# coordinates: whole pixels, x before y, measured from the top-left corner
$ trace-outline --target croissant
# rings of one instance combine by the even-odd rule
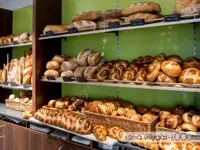
[[[105,141],[107,137],[107,130],[104,126],[100,125],[94,125],[93,130],[93,132],[96,138],[101,141]]]
[[[83,134],[88,134],[92,133],[92,124],[86,119],[82,116],[82,115],[71,112],[61,110],[51,109],[44,107],[43,107],[37,111],[34,116],[36,119],[42,122],[46,122],[45,123],[54,125],[62,127],[68,130],[71,130],[78,133]]]

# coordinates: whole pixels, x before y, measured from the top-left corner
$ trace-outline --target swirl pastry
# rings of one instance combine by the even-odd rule
[[[102,81],[108,78],[110,70],[111,67],[109,66],[105,66],[101,67],[96,75],[96,78],[101,81]]]

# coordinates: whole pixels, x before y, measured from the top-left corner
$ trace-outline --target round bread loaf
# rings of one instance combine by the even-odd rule
[[[164,61],[161,66],[162,71],[167,75],[171,77],[177,77],[181,74],[182,70],[181,66],[176,62],[172,61]]]
[[[52,60],[56,61],[60,63],[63,63],[65,61],[65,57],[63,56],[55,55]]]
[[[78,67],[78,63],[76,59],[74,58],[73,58],[68,61],[64,61],[61,66],[61,69],[64,71],[70,70],[74,70]]]
[[[180,64],[182,64],[183,61],[181,57],[177,55],[171,55],[167,57],[167,61],[172,61],[176,62]]]
[[[179,77],[179,82],[181,83],[196,84],[200,84],[200,70],[199,70],[195,68],[189,68],[184,70],[183,70],[180,76]]]
[[[168,76],[162,72],[160,72],[157,79],[158,82],[163,82],[176,83],[176,78]]]
[[[92,50],[88,49],[84,49],[86,50],[82,50],[78,55],[77,60],[79,64],[79,65],[84,66],[88,65],[88,64],[87,60],[89,56],[92,52]]]
[[[54,69],[52,70],[56,69],[55,70],[59,68],[60,66],[59,62],[55,61],[50,61],[46,64],[46,68],[49,69]]]
[[[184,61],[182,65],[183,70],[189,68],[195,68],[200,69],[200,64],[195,58],[191,57],[189,58],[188,58],[185,60]]]
[[[161,12],[161,8],[159,4],[154,2],[139,2],[137,3],[131,4],[126,8],[122,11],[122,15],[124,16],[128,16],[136,13],[152,13],[159,14]]]
[[[45,70],[44,76],[52,76],[59,77],[59,72],[55,70],[47,70],[46,72]]]

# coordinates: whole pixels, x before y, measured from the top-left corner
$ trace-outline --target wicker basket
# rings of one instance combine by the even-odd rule
[[[20,111],[22,111],[20,105],[20,103],[18,102],[12,101],[14,100],[7,99],[5,100],[6,104],[6,107],[12,109]]]
[[[20,103],[20,107],[22,111],[32,111],[33,109],[32,110],[32,105],[29,105],[25,103]]]
[[[111,127],[116,126],[121,128],[127,131],[128,132],[150,132],[155,131],[155,125],[156,125],[158,121],[158,117],[154,118],[156,119],[149,123],[147,123],[139,121],[135,121],[125,118],[118,117],[116,116],[112,116],[100,114],[95,113],[84,110],[84,113],[88,119],[89,119],[91,123],[95,124],[99,124],[104,125],[107,127]]]

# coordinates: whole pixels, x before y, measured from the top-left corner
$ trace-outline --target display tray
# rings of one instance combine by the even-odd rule
[[[98,142],[104,144],[111,146],[115,145],[118,141],[109,137],[108,136],[106,141],[99,141],[95,138],[94,134],[84,135],[79,134],[65,129],[60,127],[55,126],[44,123],[39,121],[33,117],[28,120],[31,120],[32,122],[36,122],[52,128],[62,131],[76,135],[90,140]]]
[[[68,31],[64,32],[57,33],[51,34],[49,36],[42,34],[40,36],[39,40],[52,39],[56,38],[60,38],[74,36],[87,35],[92,34],[103,33],[121,31],[130,30],[144,28],[155,27],[173,25],[182,24],[186,24],[191,23],[200,22],[199,14],[194,14],[192,15],[183,15],[178,18],[178,20],[172,21],[168,21],[171,19],[166,19],[168,20],[167,22],[165,18],[160,18],[152,20],[148,20],[144,21],[144,23],[135,24],[129,23],[122,23],[120,27],[112,28],[107,28],[98,30],[88,31],[87,29],[83,29],[78,32],[77,31],[75,32],[69,33]]]
[[[6,48],[19,47],[28,46],[32,45],[32,42],[28,41],[25,41],[25,42],[18,44],[14,44],[10,43],[12,44],[0,45],[0,48]]]
[[[25,103],[16,102],[12,100],[8,99],[6,99],[5,102],[6,102],[6,106],[7,108],[19,111],[32,110],[32,106]]]
[[[143,81],[145,82],[139,81],[131,81],[113,80],[107,80],[98,82],[98,80],[96,79],[86,79],[82,81],[78,81],[77,79],[73,78],[70,79],[72,80],[64,81],[62,77],[45,77],[43,76],[41,80],[41,81],[46,82],[60,83],[73,84],[80,84],[91,85],[102,86],[121,87],[129,88],[148,89],[163,90],[176,91],[195,92],[200,92],[200,84],[192,84],[178,83],[174,83],[156,82],[149,82]]]
[[[84,110],[84,113],[88,119],[89,119],[92,124],[98,124],[105,125],[107,128],[115,126],[119,127],[123,129],[128,132],[151,132],[155,131],[155,125],[156,125],[158,121],[158,117],[157,117],[151,122],[148,123],[140,121],[134,121],[127,118],[124,118],[116,116],[105,115],[91,112]]]

